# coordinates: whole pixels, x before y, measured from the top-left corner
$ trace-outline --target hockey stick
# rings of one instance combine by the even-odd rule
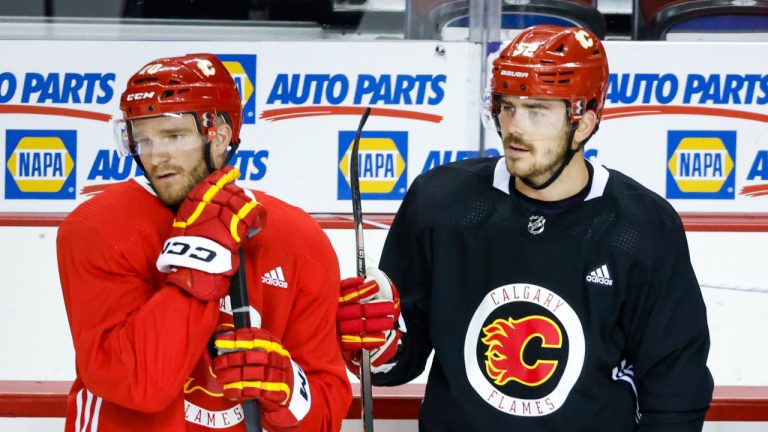
[[[239,255],[240,265],[235,277],[231,278],[230,287],[230,299],[234,325],[236,329],[241,328],[251,328],[250,309],[247,285],[245,275],[245,258],[242,246],[239,251]],[[244,412],[246,432],[261,432],[260,412],[256,401],[252,400],[247,400],[242,403]]]
[[[359,146],[362,130],[372,109],[368,106],[363,113],[354,139],[350,160],[350,182],[352,197],[353,216],[354,220],[357,256],[356,263],[358,277],[366,277],[365,255],[364,246],[362,214],[359,179]],[[373,432],[373,411],[371,379],[370,351],[362,348],[361,355],[361,374],[360,372],[362,408],[363,432]]]

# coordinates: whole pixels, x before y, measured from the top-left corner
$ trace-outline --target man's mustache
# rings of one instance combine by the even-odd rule
[[[510,134],[503,139],[503,143],[505,146],[509,146],[513,144],[517,147],[522,147],[529,151],[532,150],[533,146],[519,135],[514,134]]]

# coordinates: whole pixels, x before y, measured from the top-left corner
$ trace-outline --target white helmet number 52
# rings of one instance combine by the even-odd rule
[[[519,42],[515,48],[511,56],[520,56],[520,55],[528,57],[532,57],[540,44],[539,43],[535,43]]]

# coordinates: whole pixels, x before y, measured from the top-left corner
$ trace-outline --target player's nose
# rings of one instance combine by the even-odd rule
[[[154,145],[148,155],[149,160],[152,165],[156,166],[168,161],[170,159],[171,153],[169,146],[159,145]]]

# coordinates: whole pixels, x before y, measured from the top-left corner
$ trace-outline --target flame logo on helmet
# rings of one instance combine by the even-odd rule
[[[584,49],[592,48],[595,44],[594,40],[591,37],[585,30],[581,29],[574,32],[574,37]]]
[[[516,320],[510,318],[506,319],[497,319],[492,323],[482,329],[485,336],[480,340],[488,347],[485,353],[486,359],[485,363],[487,375],[498,385],[503,386],[511,380],[529,386],[537,386],[547,381],[554,373],[558,365],[558,361],[537,359],[534,364],[527,364],[523,357],[527,345],[533,338],[541,338],[541,348],[561,348],[563,341],[561,329],[554,321],[546,317],[535,315]]]
[[[198,59],[196,62],[198,68],[204,76],[209,77],[215,75],[216,71],[212,63],[208,60],[202,59]]]

